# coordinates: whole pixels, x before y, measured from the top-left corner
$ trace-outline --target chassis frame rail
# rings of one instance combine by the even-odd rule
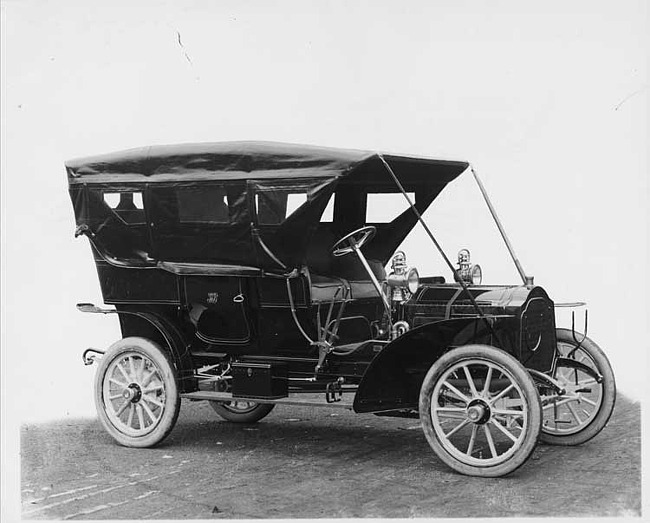
[[[305,398],[287,397],[274,399],[270,398],[240,397],[233,396],[233,394],[225,392],[207,391],[198,391],[194,392],[181,394],[181,397],[190,400],[202,400],[226,402],[237,401],[248,401],[269,404],[277,404],[303,406],[330,407],[349,410],[353,410],[353,403],[345,401],[327,402],[323,400]]]

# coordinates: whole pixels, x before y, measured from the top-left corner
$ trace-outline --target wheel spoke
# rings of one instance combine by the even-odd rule
[[[484,432],[486,437],[491,454],[492,458],[497,457],[497,453],[492,436],[487,424],[483,426]]]
[[[164,390],[164,386],[162,385],[152,385],[154,386],[143,388],[142,390],[143,394],[144,394],[157,391],[160,390]]]
[[[466,454],[469,456],[473,455],[472,454],[475,441],[478,430],[478,425],[474,424],[472,428],[472,431]]]
[[[133,418],[135,410],[135,404],[131,403],[131,407],[130,408],[127,422],[127,426],[130,428],[132,428]]]
[[[477,397],[479,395],[472,378],[467,367],[468,366],[463,366],[463,370],[471,391],[473,397]]]
[[[574,406],[572,403],[568,403],[567,406],[569,410],[575,419],[578,424],[578,425],[582,425],[584,422],[578,415],[577,411],[576,411]]]
[[[161,408],[161,410],[164,406],[164,404],[155,399],[148,395],[143,395],[143,399]]]
[[[469,422],[469,420],[465,419],[460,423],[453,429],[448,433],[444,435],[447,439],[462,428],[466,426]]]
[[[497,401],[507,394],[508,392],[514,388],[514,384],[512,382],[510,385],[503,390],[496,396],[490,400],[490,406],[491,406]]]
[[[438,413],[438,417],[441,422],[445,422],[456,419],[466,419],[466,409],[462,408],[448,407],[440,407],[435,409],[435,412]]]
[[[466,404],[469,403],[470,399],[447,381],[443,382],[443,386],[447,387],[450,391],[457,395],[460,399],[464,401]]]
[[[154,414],[150,408],[145,402],[141,402],[140,404],[144,410],[144,411],[148,416],[152,422],[156,422],[157,418]]]
[[[497,415],[510,416],[524,417],[525,413],[523,410],[492,409],[493,414]]]
[[[488,398],[489,392],[489,388],[491,380],[493,369],[491,366],[489,366],[487,375],[485,379],[485,383],[482,392],[482,394],[484,398]]]
[[[583,401],[595,407],[596,405],[597,407],[597,402],[593,401],[587,397],[581,396],[579,401]]]
[[[573,369],[568,367],[560,367],[557,371],[557,378],[563,381],[569,381]]]
[[[120,392],[120,394],[116,394],[112,395],[109,396],[109,400],[114,400],[119,398],[123,398],[123,396]]]
[[[457,413],[465,414],[466,413],[466,409],[465,408],[453,407],[436,407],[435,410],[436,412]]]
[[[515,443],[517,442],[517,438],[504,427],[494,419],[491,419],[490,422],[495,426],[505,435],[512,441]]]
[[[113,378],[109,378],[109,382],[113,383],[123,388],[125,388],[129,385],[126,383],[124,383],[117,380]]]
[[[129,367],[132,379],[137,379],[138,374],[137,373],[135,366],[134,358],[135,357],[131,356],[128,358],[129,362]]]
[[[131,379],[124,369],[122,367],[122,362],[118,362],[116,365],[116,367],[121,373],[124,377],[126,379],[127,383],[131,381]]]
[[[141,381],[142,387],[146,387],[149,383],[152,377],[157,373],[156,369],[152,369],[149,374],[143,377]]]
[[[553,402],[543,406],[543,410],[546,410],[552,408],[561,406],[566,404],[572,401],[576,401],[572,398],[568,398],[562,400]]]
[[[137,414],[140,428],[142,431],[145,427],[144,417],[142,408],[140,404],[137,404],[136,409]],[[137,406],[140,406],[138,410]]]
[[[136,377],[136,379],[140,382],[142,382],[142,378],[145,368],[146,362],[144,358],[140,358],[140,365],[137,366]]]
[[[130,404],[132,404],[130,400],[125,400],[125,401],[116,412],[116,416],[119,417],[126,409]]]

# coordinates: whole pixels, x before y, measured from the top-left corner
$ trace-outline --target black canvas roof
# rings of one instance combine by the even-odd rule
[[[147,264],[152,259],[159,261],[213,263],[254,266],[267,270],[298,267],[307,260],[330,262],[329,246],[342,235],[365,224],[365,193],[400,192],[381,159],[386,160],[405,189],[414,193],[417,211],[423,213],[444,187],[469,167],[466,162],[381,154],[374,152],[266,142],[225,142],[153,146],[68,161],[66,167],[77,226],[90,230],[96,250],[111,259],[118,259],[127,264]],[[415,213],[408,209],[390,223],[377,224],[377,237],[367,251],[372,257],[384,262],[418,221]],[[146,210],[111,208],[105,200],[104,194],[131,191],[145,196]],[[187,206],[194,214],[214,200],[213,210],[227,202],[223,217],[212,224],[189,218],[180,211]],[[285,217],[288,193],[304,194],[305,203]],[[321,223],[320,219],[335,190],[334,217],[332,223]],[[262,216],[266,211],[280,212],[282,219],[274,221]],[[210,196],[215,189],[221,196]]]
[[[149,146],[101,155],[75,159],[66,162],[70,185],[77,183],[146,182],[174,182],[179,181],[302,178],[330,178],[348,175],[360,165],[379,156],[376,152],[332,148],[282,143],[246,141]],[[410,178],[438,178],[442,182],[449,182],[468,167],[466,162],[442,160],[386,154],[384,156],[400,175]]]

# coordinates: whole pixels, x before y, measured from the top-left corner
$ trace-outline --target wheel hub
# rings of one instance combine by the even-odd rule
[[[489,420],[491,416],[491,412],[488,404],[481,400],[474,400],[467,405],[466,413],[468,420],[476,424],[484,424]]]
[[[139,402],[142,396],[141,389],[137,383],[132,383],[123,390],[122,396],[128,401],[135,403]]]

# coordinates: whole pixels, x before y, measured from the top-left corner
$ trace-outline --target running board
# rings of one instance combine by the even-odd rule
[[[300,406],[326,407],[339,408],[349,410],[353,410],[353,404],[349,402],[339,401],[329,403],[323,400],[303,398],[287,397],[274,399],[268,398],[251,398],[233,397],[232,393],[209,391],[196,391],[198,392],[184,393],[180,397],[191,400],[202,400],[228,402],[238,400],[269,404],[276,404]]]

